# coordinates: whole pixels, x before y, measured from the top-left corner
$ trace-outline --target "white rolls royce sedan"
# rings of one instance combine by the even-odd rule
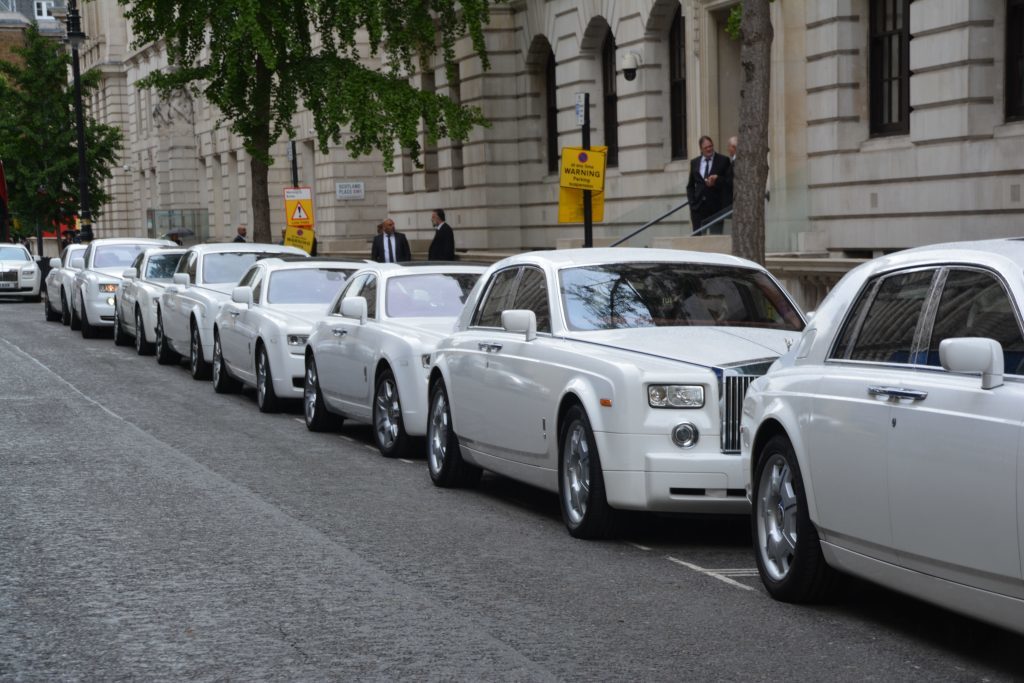
[[[500,261],[487,272],[457,323],[456,331],[439,344],[431,359],[428,429],[428,469],[435,485],[448,486],[474,482],[482,468],[558,493],[565,522],[572,536],[590,538],[615,534],[623,510],[747,514],[746,475],[739,458],[739,412],[746,387],[798,338],[805,322],[799,310],[776,280],[761,266],[738,258],[714,254],[652,249],[585,249],[524,254]]]
[[[122,284],[115,293],[115,318],[113,330],[113,340],[116,345],[126,345],[133,339],[137,355],[153,354],[155,346],[151,340],[155,339],[156,311],[160,296],[171,280],[185,249],[181,248],[152,248],[140,253],[129,268],[124,271]]]
[[[756,563],[767,591],[780,601],[807,602],[826,596],[838,569],[1024,634],[1024,328],[1024,240],[1010,239],[918,247],[871,261],[850,272],[825,299],[797,345],[749,389],[744,408],[742,432],[744,466],[750,476]]]
[[[213,353],[213,334],[214,320],[222,304],[229,300],[231,291],[253,263],[264,256],[285,254],[305,257],[307,253],[294,247],[256,243],[199,244],[188,249],[181,259],[169,285],[160,296],[155,332],[156,358],[160,364],[176,363],[182,355],[188,357],[190,374],[196,379],[209,379]]]
[[[252,265],[232,291],[231,300],[223,305],[215,318],[213,334],[212,380],[215,391],[224,393],[238,388],[239,383],[256,388],[257,406],[261,412],[273,412],[279,409],[281,400],[300,400],[303,395],[305,346],[315,319],[323,316],[328,306],[348,279],[364,263],[322,258],[265,258]]]
[[[402,264],[375,264],[358,271],[332,305],[328,316],[316,323],[306,348],[305,419],[308,429],[321,430],[342,416],[372,424],[375,442],[381,453],[389,458],[405,454],[411,446],[409,437],[422,437],[426,432],[427,383],[428,374],[424,358],[452,328],[474,285],[485,268],[471,265],[406,263]]]
[[[19,244],[1,244],[0,249],[0,297],[14,297],[38,300],[40,293],[42,278],[39,266],[29,251],[23,246]]]
[[[112,327],[114,323],[114,295],[121,283],[124,272],[141,252],[148,248],[165,246],[174,247],[175,243],[168,240],[140,238],[102,238],[90,243],[81,257],[74,256],[71,263],[79,267],[72,282],[71,317],[71,329],[80,329],[83,337],[90,338],[97,336],[101,328]]]
[[[60,258],[51,258],[50,263],[50,270],[44,281],[45,311],[46,321],[59,321],[68,326],[71,320],[70,303],[70,295],[75,274],[77,270],[72,265],[73,258],[84,254],[87,245],[77,244],[71,244],[65,248]]]

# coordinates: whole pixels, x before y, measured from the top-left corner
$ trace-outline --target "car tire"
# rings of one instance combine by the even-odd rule
[[[603,472],[597,447],[589,420],[584,409],[579,404],[569,408],[564,418],[560,436],[559,463],[559,497],[562,517],[571,536],[583,539],[599,539],[613,537],[618,532],[620,514],[608,505],[603,479]]]
[[[72,299],[70,310],[70,317],[69,326],[71,330],[76,331],[80,331],[81,329],[82,323],[81,319],[75,310]]]
[[[752,531],[757,567],[764,586],[772,597],[783,602],[805,603],[819,601],[828,596],[836,582],[836,572],[825,562],[817,532],[809,517],[802,477],[792,444],[785,435],[775,435],[761,449],[754,475],[754,493],[752,517]]]
[[[171,348],[168,340],[165,334],[160,309],[157,309],[157,317],[155,347],[156,357],[158,364],[163,365],[170,365],[179,362],[180,356]]]
[[[340,427],[343,421],[342,417],[331,413],[327,410],[320,387],[318,373],[315,360],[311,355],[307,356],[303,399],[304,419],[307,429],[314,432],[321,432]]]
[[[119,306],[115,306],[113,332],[113,341],[116,346],[127,346],[131,343],[127,335],[122,326]]]
[[[267,353],[262,343],[258,343],[255,360],[257,405],[260,411],[264,413],[272,413],[280,410],[279,401],[273,386],[273,377]]]
[[[197,325],[194,320],[190,326],[189,363],[189,368],[192,378],[196,380],[205,380],[210,378],[210,365],[206,362],[204,357],[201,336]]]
[[[211,368],[211,379],[215,392],[221,394],[238,392],[239,387],[239,383],[235,378],[231,377],[224,363],[221,344],[218,332],[215,330],[214,337],[213,360]]]
[[[80,304],[81,312],[80,330],[83,338],[90,339],[96,338],[98,335],[98,329],[89,322],[87,310],[84,303],[84,298],[80,296],[79,300]]]
[[[48,322],[55,322],[61,320],[61,313],[52,308],[49,296],[46,296],[44,300],[44,308],[45,320]]]
[[[63,325],[68,326],[71,324],[71,311],[67,301],[66,294],[63,288],[61,288],[61,313],[60,320]]]
[[[447,487],[472,486],[480,480],[482,469],[465,462],[462,458],[457,436],[453,429],[449,402],[443,381],[437,381],[432,387],[430,395],[427,431],[427,452],[428,470],[432,481],[437,487]]]
[[[408,449],[410,440],[404,428],[401,403],[394,374],[390,368],[385,368],[378,378],[376,383],[372,407],[372,421],[375,444],[384,457],[394,458],[404,455]]]
[[[140,307],[136,307],[135,314],[135,338],[134,343],[137,355],[151,355],[154,351],[154,345],[146,340],[145,330]]]

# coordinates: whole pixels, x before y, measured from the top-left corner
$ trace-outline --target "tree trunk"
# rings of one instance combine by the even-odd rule
[[[770,0],[743,0],[741,27],[741,60],[742,80],[739,119],[739,136],[734,179],[734,209],[733,254],[763,264],[765,260],[765,198],[768,169],[768,136],[771,54],[773,35],[770,13]]]
[[[249,140],[252,147],[247,150],[250,155],[250,167],[252,186],[251,202],[253,229],[253,242],[264,243],[275,243],[278,239],[272,230],[268,180],[271,139],[271,107],[272,73],[267,67],[262,57],[258,56],[255,63],[256,94],[254,98],[252,113],[248,118]]]
[[[260,155],[250,154],[250,169],[252,185],[252,196],[251,201],[253,229],[252,241],[259,243],[271,243],[275,241],[271,228],[271,211],[270,207],[268,178],[269,166]]]

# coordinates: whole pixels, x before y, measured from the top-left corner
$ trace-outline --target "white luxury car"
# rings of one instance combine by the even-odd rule
[[[113,340],[116,345],[127,345],[130,337],[134,338],[134,345],[138,355],[153,354],[156,324],[156,311],[160,295],[171,281],[179,261],[185,252],[184,248],[152,248],[140,253],[129,268],[123,272],[123,280],[115,295],[115,318],[113,330]]]
[[[257,243],[199,244],[189,248],[181,258],[172,280],[161,295],[158,307],[155,337],[157,361],[162,364],[176,363],[181,355],[188,357],[190,373],[196,379],[205,379],[209,377],[213,354],[213,334],[214,320],[221,306],[230,299],[230,293],[252,264],[261,258],[270,255],[309,256],[303,251],[294,247]]]
[[[42,280],[40,268],[36,261],[31,254],[24,246],[17,244],[0,244],[0,297],[6,297],[10,296],[38,300]]]
[[[281,399],[301,399],[303,395],[305,345],[312,328],[312,321],[322,315],[348,279],[363,263],[320,258],[290,258],[263,258],[248,270],[231,292],[231,300],[223,305],[215,318],[213,334],[212,379],[214,388],[219,394],[235,389],[239,382],[256,388],[257,404],[262,413],[278,410]]]
[[[160,246],[176,246],[172,241],[142,238],[103,238],[90,242],[82,256],[75,255],[72,259],[72,265],[79,266],[72,283],[71,316],[71,329],[80,330],[84,338],[96,337],[102,327],[112,327],[114,323],[114,295],[121,283],[124,270],[130,266],[139,253],[149,248]]]
[[[648,249],[583,249],[524,254],[500,261],[485,274],[451,335],[440,343],[432,358],[428,428],[428,469],[435,484],[445,486],[475,481],[480,467],[559,493],[564,520],[572,536],[603,537],[616,532],[619,510],[736,513],[750,512],[746,494],[747,475],[738,457],[740,408],[746,387],[798,338],[805,323],[799,310],[776,280],[762,267],[741,259],[717,254]]]
[[[306,426],[313,431],[325,428],[335,415],[373,424],[376,445],[384,456],[395,457],[407,451],[411,437],[422,437],[426,432],[428,372],[424,359],[451,330],[484,267],[452,264],[424,265],[408,264],[376,264],[357,272],[332,305],[329,315],[316,323],[307,345],[304,407]]]
[[[44,281],[45,310],[46,320],[51,321],[59,320],[65,325],[69,325],[71,320],[70,303],[70,294],[76,269],[72,267],[72,262],[75,257],[83,255],[87,245],[75,244],[66,246],[61,257],[50,259],[50,270]]]
[[[780,601],[810,602],[827,594],[836,568],[1024,634],[1024,337],[1020,318],[1024,299],[1024,240],[1008,239],[921,247],[874,260],[851,271],[826,297],[798,344],[748,390],[742,425],[744,465],[750,476],[756,563],[768,592]]]

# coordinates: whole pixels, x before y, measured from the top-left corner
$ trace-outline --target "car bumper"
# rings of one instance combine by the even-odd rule
[[[0,297],[33,297],[39,295],[41,282],[38,276],[30,278],[21,278],[15,281],[0,281]]]
[[[616,461],[620,466],[615,469],[603,468],[604,481],[608,502],[613,507],[621,509],[668,512],[735,514],[749,514],[750,506],[746,496],[746,479],[739,454],[725,454],[714,448],[700,450],[700,444],[692,449],[679,449],[664,435],[595,432],[594,436],[600,453],[617,454]],[[717,446],[718,439],[709,434],[706,442]]]
[[[303,347],[298,347],[299,355],[293,354],[286,350],[278,349],[278,363],[272,365],[271,369],[275,394],[281,399],[302,399],[304,394],[305,359]]]
[[[112,326],[114,321],[114,293],[102,293],[98,295],[91,296],[84,301],[85,310],[89,324],[95,327]]]

